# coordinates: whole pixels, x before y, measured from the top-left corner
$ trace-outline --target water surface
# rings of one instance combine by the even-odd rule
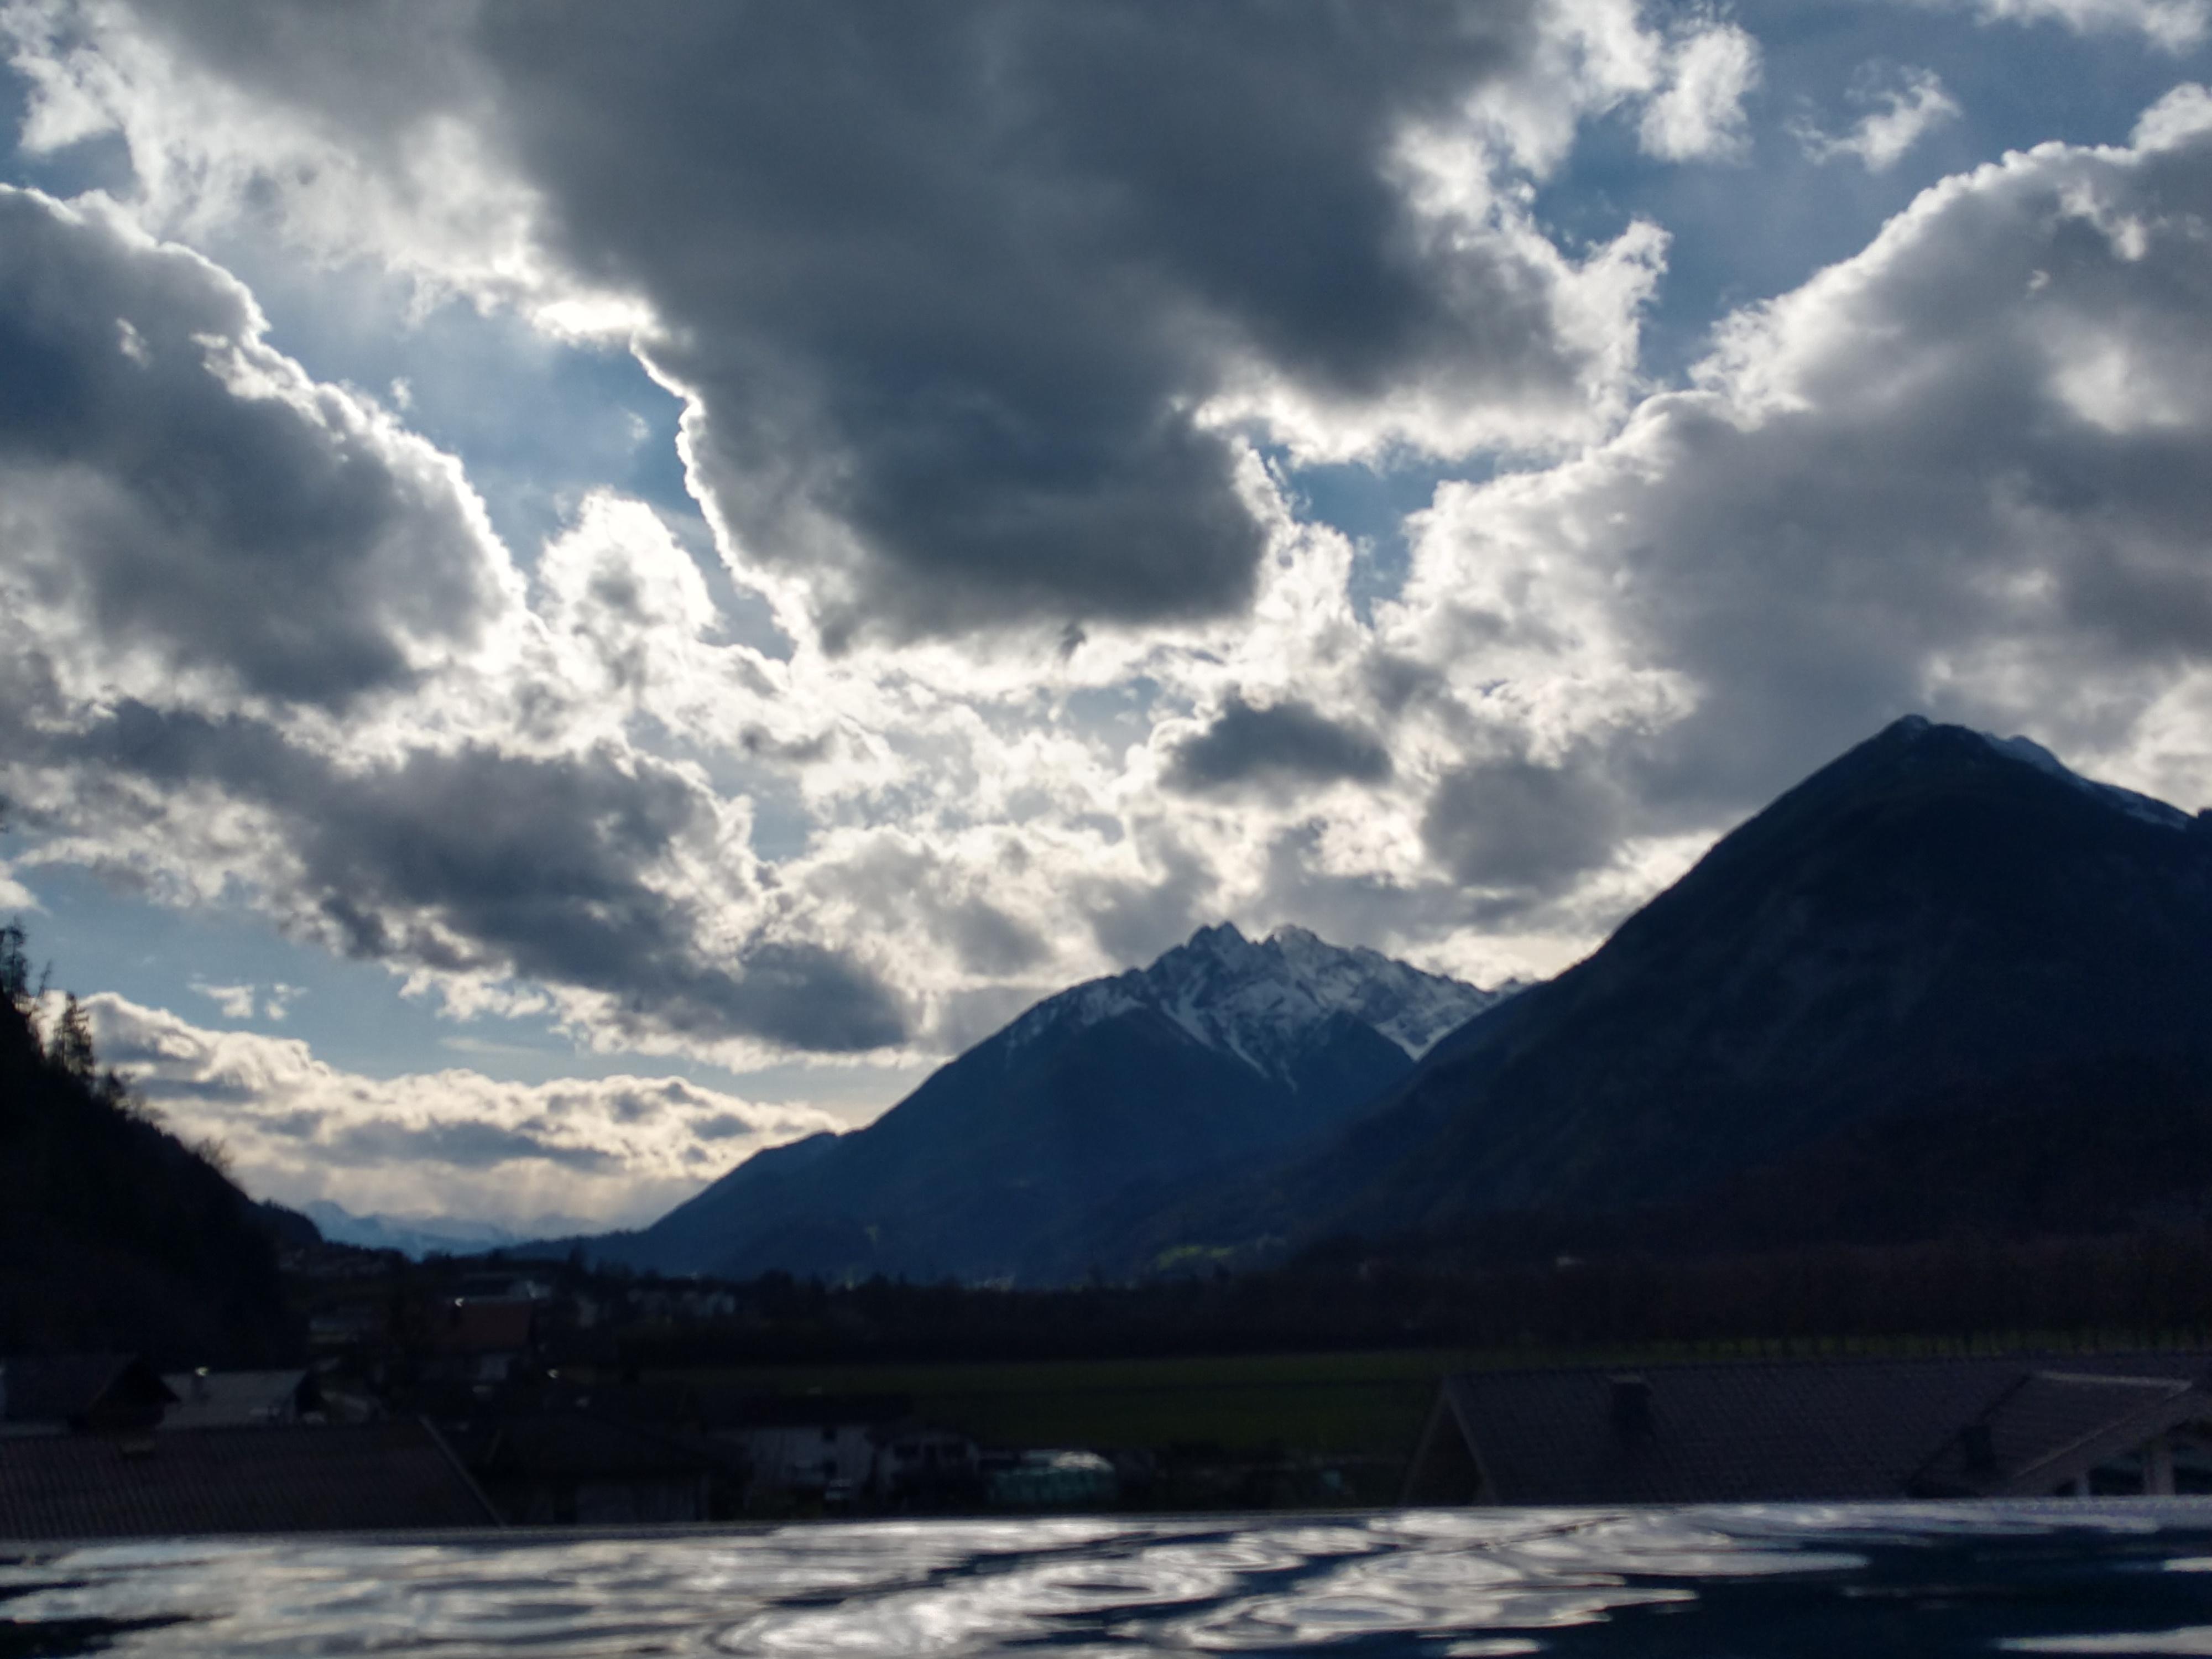
[[[1412,1656],[1608,1655],[1736,1659],[1955,1654],[2212,1655],[2212,1501],[2179,1499],[1939,1505],[1771,1506],[1605,1511],[1430,1510],[1311,1516],[883,1522],[617,1535],[483,1534],[436,1540],[205,1540],[0,1551],[0,1654],[499,1656],[502,1655],[1024,1656],[1036,1659],[1194,1654]]]

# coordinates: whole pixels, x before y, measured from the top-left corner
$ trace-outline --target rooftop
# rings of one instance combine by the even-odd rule
[[[1446,1378],[1407,1486],[1411,1502],[1589,1504],[1838,1500],[2052,1492],[2100,1462],[2191,1421],[2212,1419],[2212,1397],[2197,1381],[2212,1372],[2212,1353],[2160,1352],[2089,1357],[1812,1360],[1656,1365],[1629,1376],[1603,1366],[1465,1372]]]

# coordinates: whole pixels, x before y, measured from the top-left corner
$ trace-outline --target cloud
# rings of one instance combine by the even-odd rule
[[[323,1197],[352,1209],[436,1212],[517,1224],[550,1211],[590,1217],[605,1225],[647,1219],[757,1149],[843,1125],[813,1107],[752,1103],[678,1078],[620,1076],[525,1085],[460,1070],[374,1079],[334,1070],[298,1040],[199,1028],[167,1012],[101,993],[84,1000],[103,1060],[118,1067],[179,1133],[222,1142],[248,1191],[295,1205]]]
[[[16,28],[40,90],[33,143],[120,129],[158,219],[267,227],[330,255],[369,252],[434,282],[525,307],[549,325],[631,330],[657,375],[687,398],[684,454],[729,559],[833,645],[1029,625],[1134,624],[1232,613],[1251,599],[1262,538],[1238,482],[1239,422],[1288,422],[1303,441],[1324,409],[1365,428],[1364,443],[1548,446],[1585,435],[1620,403],[1661,243],[1646,224],[1577,262],[1545,240],[1507,175],[1551,161],[1526,112],[1647,100],[1646,142],[1668,156],[1711,155],[1733,144],[1756,52],[1741,30],[1707,20],[1662,40],[1625,0],[1280,11],[1261,5],[1031,7],[986,1],[853,24],[837,8],[665,9],[617,19],[597,7],[485,3],[435,21],[362,12],[341,29],[270,1],[71,12],[73,30]]]
[[[1843,157],[1856,158],[1871,173],[1888,170],[1929,131],[1960,117],[1961,110],[1933,70],[1907,66],[1897,72],[1896,84],[1885,87],[1871,77],[1863,77],[1851,90],[1853,102],[1874,106],[1844,134],[1833,137],[1808,126],[1794,129],[1808,156],[1823,163]]]
[[[1620,818],[1615,791],[1589,767],[1547,766],[1516,759],[1472,766],[1448,774],[1430,799],[1420,828],[1430,853],[1463,885],[1485,890],[1547,889],[1607,861],[1613,853]]]
[[[144,684],[186,676],[235,692],[338,708],[373,690],[403,687],[434,663],[472,647],[510,602],[504,559],[456,465],[348,392],[316,384],[263,341],[263,320],[242,286],[194,253],[154,242],[96,203],[73,207],[0,185],[0,590],[17,622],[58,654],[96,652],[110,663],[141,651]]]
[[[2081,33],[2110,31],[2137,31],[2164,50],[2178,53],[2202,44],[2212,25],[2212,6],[2204,0],[1963,0],[1987,20],[2016,21],[2055,21]],[[1923,0],[1923,3],[1960,3],[1960,0]]]
[[[292,927],[355,957],[435,974],[521,980],[586,994],[586,1011],[635,1038],[662,1031],[706,1042],[742,1036],[799,1048],[850,1053],[897,1043],[905,1027],[896,998],[867,968],[831,948],[750,932],[714,945],[731,864],[725,811],[679,769],[611,749],[538,757],[482,747],[411,750],[388,763],[351,766],[289,740],[274,726],[239,715],[219,719],[130,702],[72,730],[18,735],[46,765],[42,810],[51,815],[120,817],[116,788],[147,785],[129,805],[149,817],[173,856],[195,840],[260,843],[258,873],[266,902]],[[720,884],[697,879],[720,866]]]
[[[1623,789],[1621,842],[1728,821],[1899,712],[1923,708],[2003,731],[2028,728],[2084,761],[2130,777],[2154,774],[2212,652],[2203,524],[2212,516],[2212,296],[2205,283],[2205,224],[2212,222],[2212,98],[2185,88],[2146,115],[2133,149],[2044,146],[1929,189],[1864,251],[1775,301],[1736,314],[1689,390],[1654,396],[1614,441],[1554,471],[1444,489],[1426,521],[1403,603],[1382,617],[1382,637],[1449,684],[1413,720],[1460,720],[1468,733],[1522,733],[1540,765],[1587,753]],[[1469,877],[1483,873],[1482,841],[1461,842],[1455,827],[1485,802],[1480,772],[1438,796],[1427,826],[1432,852]],[[1585,849],[1533,877],[1565,881]],[[1547,805],[1526,774],[1507,796]],[[1521,846],[1509,813],[1506,862]]]
[[[89,561],[25,555],[0,629],[0,781],[29,840],[11,870],[79,865],[175,904],[256,906],[288,932],[380,962],[451,1011],[542,1015],[587,1042],[754,1064],[793,1054],[914,1060],[975,1039],[1036,994],[1158,951],[1203,921],[1300,922],[1484,979],[1559,966],[1774,790],[1909,707],[2019,730],[2174,790],[2205,775],[2204,465],[2203,94],[2166,100],[2125,149],[2044,146],[1942,183],[1850,259],[1726,320],[1690,379],[1650,384],[1638,327],[1666,269],[1668,233],[1635,209],[1711,193],[1660,161],[1758,161],[1759,49],[1719,12],[1612,1],[1300,12],[974,1],[859,32],[839,7],[647,12],[509,4],[305,15],[283,0],[7,10],[31,67],[35,143],[119,133],[131,164],[115,204],[42,209],[85,269],[157,271],[170,307],[60,306],[53,333],[92,384],[173,374],[175,398],[112,413],[149,453],[181,422],[221,436],[243,408],[337,476],[447,478],[395,519],[434,538],[476,511],[447,460],[368,399],[275,357],[234,280],[126,223],[222,253],[291,325],[348,283],[406,279],[441,331],[636,347],[685,404],[683,449],[708,526],[665,484],[653,506],[585,483],[546,492],[541,544],[437,543],[482,580],[450,630],[387,605],[412,542],[335,510],[316,590],[288,607],[234,584],[256,468],[289,461],[276,442],[160,497],[118,570],[177,557],[198,598],[108,625]],[[1389,555],[1297,517],[1313,462],[1448,481],[1401,525],[1412,565],[1395,596],[1369,580]],[[1942,114],[1936,81],[1864,82],[1863,122],[1820,141],[1875,169]],[[426,426],[440,402],[416,356],[336,354],[365,386],[409,374]],[[1898,187],[1852,169],[1814,182],[1873,202]],[[139,474],[86,443],[82,464],[128,496]]]
[[[1757,42],[1740,27],[1709,17],[1698,18],[1670,42],[1665,52],[1664,83],[1645,106],[1638,131],[1642,147],[1650,155],[1673,161],[1723,159],[1740,156],[1746,146],[1744,100],[1759,82],[1760,54]]]
[[[1171,747],[1163,781],[1170,788],[1194,794],[1233,788],[1247,783],[1276,787],[1339,781],[1377,782],[1391,775],[1389,753],[1373,735],[1330,719],[1303,702],[1293,699],[1255,708],[1232,691],[1219,713],[1203,730]]]
[[[258,999],[258,988],[252,984],[235,985],[215,985],[194,980],[191,988],[214,1001],[223,1018],[234,1020],[252,1018]]]

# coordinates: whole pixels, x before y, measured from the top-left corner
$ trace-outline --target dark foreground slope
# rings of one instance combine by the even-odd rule
[[[1664,1235],[1729,1248],[1799,1236],[1912,1237],[1959,1224],[2017,1232],[2101,1226],[2212,1191],[2212,822],[2073,776],[2033,745],[1908,719],[1852,750],[1742,825],[1581,964],[1470,1024],[1328,1151],[1139,1231],[1124,1258],[1137,1261],[1168,1243],[1340,1233],[1450,1235],[1503,1223],[1610,1218],[1612,1236]]]
[[[167,1365],[247,1364],[290,1358],[297,1343],[283,1306],[274,1245],[256,1206],[207,1160],[132,1109],[119,1086],[95,1077],[87,1045],[50,1059],[15,994],[0,998],[0,1354],[83,1350],[139,1351]]]

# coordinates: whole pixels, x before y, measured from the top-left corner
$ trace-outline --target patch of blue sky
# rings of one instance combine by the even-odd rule
[[[287,939],[252,912],[228,903],[182,910],[109,884],[81,866],[17,868],[15,878],[33,893],[41,908],[23,916],[33,962],[50,969],[56,990],[108,991],[143,1006],[165,1010],[202,1029],[247,1031],[305,1041],[318,1059],[338,1070],[380,1079],[453,1067],[523,1084],[620,1074],[681,1075],[709,1087],[746,1095],[744,1080],[726,1068],[696,1060],[596,1052],[580,1047],[544,1015],[516,1018],[483,1012],[463,1021],[441,1014],[435,997],[404,995],[398,980],[384,967]],[[235,1017],[198,987],[253,987],[256,992],[252,1016]],[[279,984],[289,988],[282,1019],[270,1018],[268,992]]]
[[[1066,724],[1086,738],[1126,744],[1144,742],[1164,712],[1158,706],[1163,687],[1158,681],[1147,674],[1108,685],[1073,687],[1060,702],[1061,716]]]
[[[41,154],[24,150],[18,143],[29,110],[33,88],[26,76],[0,61],[0,134],[5,134],[5,158],[0,158],[0,180],[64,198],[100,189],[119,198],[131,191],[135,179],[128,148],[119,134],[102,134]]]
[[[2057,21],[1987,22],[1965,9],[1852,0],[1740,0],[1732,15],[1759,41],[1761,81],[1747,100],[1746,146],[1739,157],[1674,163],[1643,154],[1632,109],[1589,124],[1565,166],[1538,191],[1534,210],[1547,230],[1572,252],[1606,242],[1638,215],[1662,225],[1670,238],[1665,273],[1645,316],[1640,362],[1656,385],[1675,385],[1709,348],[1713,325],[1741,306],[1778,295],[1865,247],[1884,223],[1938,180],[2040,143],[2125,144],[2140,113],[2179,83],[2212,76],[2212,46],[2178,55],[2124,29],[2076,36]],[[1931,126],[1889,167],[1877,171],[1845,155],[1816,161],[1802,135],[1809,131],[1837,137],[1880,106],[1869,99],[1909,69],[1934,71],[1960,114]]]
[[[450,299],[427,310],[410,309],[410,289],[402,281],[362,268],[313,270],[251,243],[210,241],[218,258],[253,291],[270,320],[270,340],[319,379],[351,384],[377,396],[412,429],[459,459],[502,541],[526,570],[544,542],[568,528],[585,495],[605,489],[650,504],[701,570],[720,617],[717,639],[787,659],[793,647],[763,597],[732,580],[687,484],[677,441],[683,406],[622,344],[564,342],[540,333],[519,314]]]
[[[578,344],[546,337],[515,313],[453,298],[419,311],[407,283],[361,266],[313,268],[248,239],[207,239],[209,252],[250,287],[270,320],[269,339],[319,379],[350,384],[380,399],[412,428],[460,459],[503,539],[526,564],[543,541],[564,529],[586,491],[606,487],[643,500],[673,519],[696,519],[674,444],[682,406],[620,344]]]
[[[1356,612],[1363,622],[1371,622],[1374,605],[1398,598],[1408,573],[1411,551],[1405,526],[1408,515],[1429,507],[1438,483],[1449,480],[1480,480],[1496,472],[1496,458],[1483,455],[1443,459],[1407,453],[1387,455],[1376,460],[1296,465],[1280,448],[1262,449],[1284,485],[1293,512],[1303,522],[1323,524],[1343,533],[1354,547],[1347,590]]]

